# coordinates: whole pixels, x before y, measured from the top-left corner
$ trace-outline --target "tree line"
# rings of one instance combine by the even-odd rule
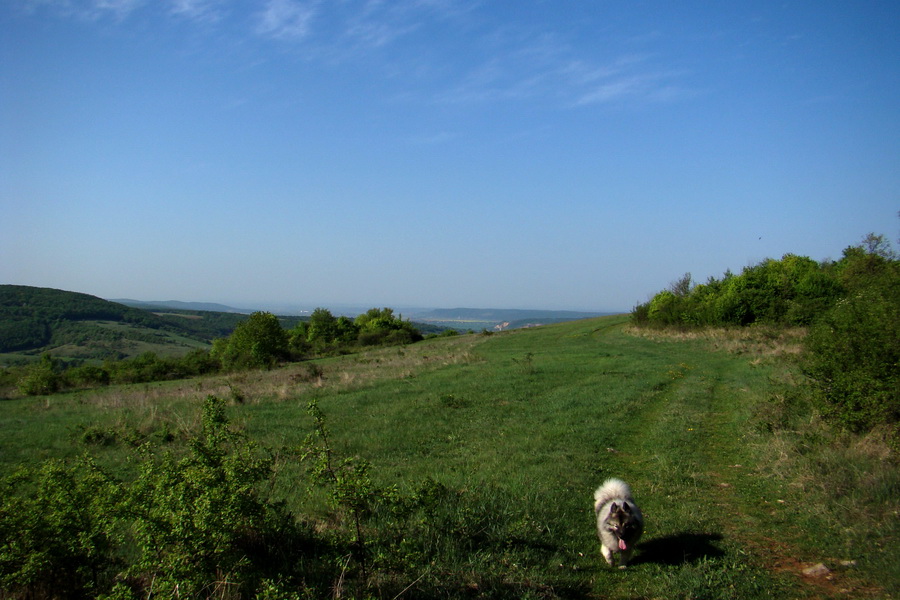
[[[128,384],[175,379],[248,369],[269,369],[283,363],[300,361],[331,354],[348,353],[370,346],[407,344],[422,340],[423,336],[413,324],[389,308],[373,308],[353,319],[345,316],[336,317],[327,308],[317,308],[307,321],[299,321],[293,328],[285,329],[278,317],[268,312],[256,312],[237,324],[229,336],[215,339],[210,350],[198,349],[180,357],[161,357],[151,352],[126,360],[108,360],[102,363],[71,366],[45,352],[39,362],[26,368],[7,370],[16,378],[19,391],[26,395],[43,395],[65,390],[94,387],[111,384]]]
[[[689,273],[632,310],[633,323],[645,327],[756,326],[796,326],[808,328],[800,361],[813,395],[826,414],[848,428],[859,431],[883,425],[896,429],[900,420],[900,257],[883,235],[868,234],[860,244],[846,248],[840,260],[818,262],[806,257],[786,253],[780,260],[768,259],[746,268],[738,275],[728,272],[720,279],[711,277],[705,283],[694,284]]]

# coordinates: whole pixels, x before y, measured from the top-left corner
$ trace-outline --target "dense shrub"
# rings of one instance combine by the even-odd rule
[[[411,343],[422,340],[424,336],[408,321],[404,321],[401,316],[396,316],[390,308],[377,309],[373,308],[355,318],[355,323],[359,330],[359,344],[364,345],[399,345]]]
[[[365,346],[409,344],[422,340],[423,336],[411,323],[395,315],[391,308],[373,309],[353,320],[345,316],[335,317],[326,309],[319,307],[308,321],[300,321],[289,332],[283,328],[278,317],[266,312],[256,312],[238,324],[229,337],[214,340],[212,350],[196,349],[181,357],[161,357],[150,351],[129,359],[107,360],[100,366],[91,364],[67,366],[62,360],[46,354],[38,364],[14,369],[9,376],[15,379],[19,392],[28,395],[46,395],[62,390],[83,388],[113,384],[129,384],[178,379],[215,373],[224,369],[229,371],[260,368],[272,368],[282,361],[299,360],[316,356],[351,352]],[[78,329],[77,323],[68,328],[70,333]],[[85,329],[83,335],[90,337],[93,330]],[[104,332],[110,335],[121,335],[115,332]]]
[[[116,507],[119,496],[117,485],[89,461],[83,460],[72,466],[56,461],[51,461],[34,470],[22,470],[0,482],[0,588],[13,598],[91,598],[108,588],[120,563],[117,554],[120,539],[115,523]]]
[[[239,433],[229,428],[222,401],[209,396],[204,407],[201,431],[190,442],[190,453],[179,460],[169,453],[161,457],[148,455],[142,463],[140,475],[132,487],[127,506],[140,556],[128,573],[138,581],[152,580],[155,593],[171,596],[194,597],[244,597],[279,566],[284,553],[301,546],[303,536],[281,504],[266,501],[258,486],[272,476],[272,456]]]
[[[56,598],[122,600],[153,598],[293,599],[331,597],[470,597],[474,588],[491,597],[524,597],[530,584],[507,582],[510,563],[526,568],[543,565],[558,551],[549,540],[549,529],[533,527],[513,499],[499,489],[455,490],[430,479],[404,493],[392,485],[380,485],[369,476],[369,464],[357,456],[343,456],[331,445],[323,414],[311,403],[316,428],[302,447],[280,449],[281,456],[306,464],[316,496],[331,499],[330,511],[320,515],[314,528],[307,519],[290,513],[271,493],[275,488],[274,452],[259,446],[229,424],[223,401],[208,396],[202,410],[202,424],[181,449],[164,452],[148,441],[135,454],[136,471],[121,479],[110,476],[86,458],[70,464],[56,461],[0,479],[0,598],[37,600]]]
[[[648,303],[636,306],[632,315],[633,322],[644,325],[669,326],[743,326],[759,323],[781,326],[807,326],[846,292],[831,263],[818,263],[808,258],[786,253],[781,260],[768,259],[756,265],[745,268],[739,276],[727,272],[722,279],[711,278],[705,283],[692,286],[689,274],[672,284],[669,289],[659,292]]]
[[[156,381],[174,378],[175,374],[172,364],[168,361],[159,357],[154,352],[146,352],[132,359],[106,363],[106,369],[110,374],[111,382],[129,384]]]
[[[76,367],[72,367],[65,372],[65,380],[67,385],[71,387],[91,387],[107,385],[110,383],[110,374],[108,370],[96,365],[84,365]]]
[[[46,353],[42,355],[40,362],[27,368],[17,384],[20,392],[26,395],[44,395],[53,393],[59,390],[62,384],[62,379],[60,372],[62,368],[59,362],[49,354]]]
[[[296,352],[305,352],[313,349],[321,353],[345,351],[355,346],[398,345],[412,343],[423,339],[421,333],[408,321],[403,320],[401,316],[396,316],[391,308],[371,309],[352,320],[344,316],[336,317],[327,309],[317,308],[312,314],[308,323],[300,323],[291,333],[291,348]]]
[[[878,425],[895,424],[900,420],[900,260],[864,252],[857,248],[849,248],[835,270],[849,291],[846,296],[833,305],[811,329],[805,345],[803,368],[810,379],[815,395],[828,415],[852,430],[866,430]]]
[[[311,530],[294,519],[281,503],[268,499],[261,484],[272,478],[272,455],[229,426],[222,401],[208,396],[203,409],[201,430],[189,441],[189,452],[180,459],[169,453],[160,456],[149,446],[143,446],[137,478],[131,483],[108,476],[87,458],[72,465],[53,460],[34,470],[23,470],[0,481],[0,598],[104,598],[131,599],[160,596],[190,598],[253,598],[257,589],[279,590],[278,581],[290,581],[295,589],[305,590],[303,565],[319,564],[313,551]],[[311,573],[310,582],[322,574]]]

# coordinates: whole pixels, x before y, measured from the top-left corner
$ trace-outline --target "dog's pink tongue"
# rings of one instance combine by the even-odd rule
[[[625,541],[623,539],[619,539],[618,545],[619,549],[623,551],[627,550],[627,546]]]

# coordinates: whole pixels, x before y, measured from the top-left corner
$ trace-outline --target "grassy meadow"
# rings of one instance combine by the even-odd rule
[[[639,333],[621,315],[486,335],[457,336],[261,371],[172,382],[116,387],[0,402],[0,462],[4,472],[49,458],[71,459],[88,452],[105,468],[126,478],[133,470],[133,447],[144,442],[177,451],[199,424],[201,403],[210,394],[227,401],[229,422],[273,453],[275,474],[267,490],[321,532],[346,527],[321,489],[311,484],[299,452],[315,426],[307,405],[314,400],[326,422],[334,455],[365,459],[374,486],[395,486],[399,496],[427,488],[444,490],[443,508],[399,526],[396,537],[414,537],[419,560],[396,555],[406,542],[397,542],[390,575],[372,577],[364,588],[349,586],[349,557],[327,588],[329,597],[682,598],[892,598],[900,593],[897,545],[900,477],[885,444],[876,437],[846,439],[821,425],[792,391],[798,380],[790,362],[802,332],[708,331],[700,337]],[[607,567],[600,555],[592,508],[594,488],[613,475],[630,482],[647,524],[633,563],[625,571]],[[830,569],[828,576],[806,577],[802,570],[820,562]],[[393,522],[377,513],[369,516],[368,527]]]

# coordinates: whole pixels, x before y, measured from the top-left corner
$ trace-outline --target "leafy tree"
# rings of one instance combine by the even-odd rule
[[[306,321],[301,321],[293,328],[288,332],[289,344],[289,348],[295,357],[303,356],[312,349],[312,345],[309,341],[308,337],[309,333],[309,323]]]
[[[390,328],[397,320],[393,312],[393,309],[385,307],[380,309],[376,308],[371,308],[365,313],[361,314],[356,317],[355,322],[360,329],[365,330],[369,330]]]
[[[356,317],[355,322],[360,331],[359,338],[360,343],[364,345],[372,345],[384,343],[393,344],[411,343],[422,339],[421,333],[409,322],[403,320],[401,316],[395,316],[392,308],[373,308]]]
[[[352,319],[346,316],[341,316],[337,318],[335,330],[335,341],[348,344],[356,341],[359,334],[359,328]]]
[[[289,338],[287,333],[282,327],[277,317],[268,312],[254,312],[246,321],[240,322],[228,338],[215,340],[213,344],[212,355],[221,361],[226,368],[245,367],[258,367],[271,368],[280,360],[287,358],[289,353]]]
[[[307,340],[312,343],[325,344],[333,342],[338,336],[338,327],[337,320],[334,316],[328,309],[319,307],[314,310],[310,317],[307,329]]]

